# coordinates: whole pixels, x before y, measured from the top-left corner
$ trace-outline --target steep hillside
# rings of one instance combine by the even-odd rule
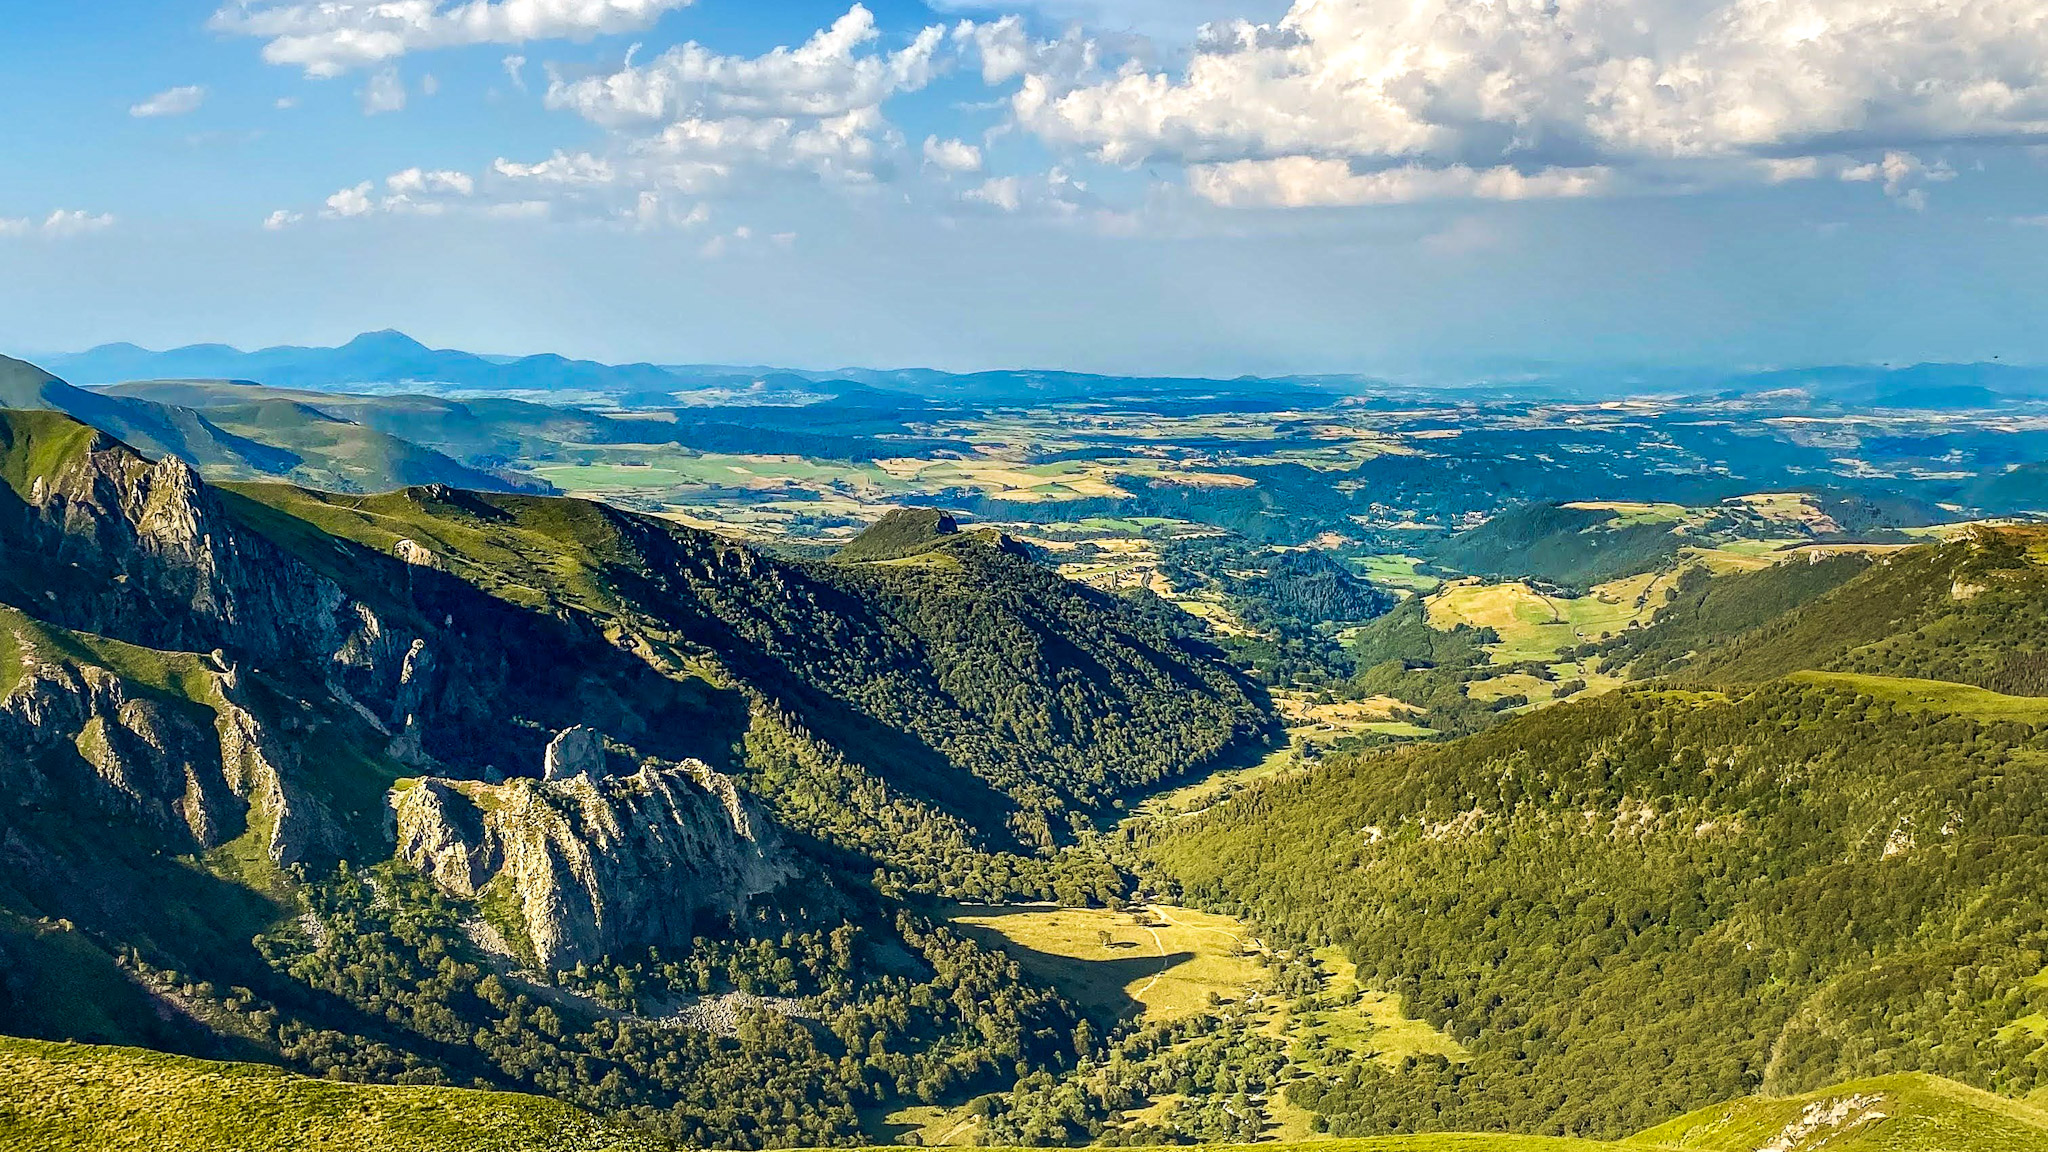
[[[665,711],[605,697],[628,696],[632,667],[662,669],[736,689],[731,702],[792,719],[856,765],[885,772],[891,792],[1044,847],[1070,838],[1066,811],[1102,811],[1117,796],[1196,770],[1264,729],[1264,707],[1208,655],[1159,631],[1113,599],[1075,586],[994,543],[962,536],[911,565],[796,564],[773,561],[707,533],[585,502],[419,489],[361,500],[277,487],[238,487],[239,515],[344,585],[389,599],[361,565],[343,562],[333,541],[353,543],[373,569],[408,555],[410,601],[390,606],[431,631],[452,605],[511,618],[510,628],[561,615],[603,642],[556,649],[547,667],[513,669],[507,657],[534,649],[507,636],[492,641],[493,652],[461,657],[465,696],[504,690],[509,714],[569,718],[560,702],[575,700],[606,734],[646,751],[646,717]],[[475,730],[468,704],[437,708],[431,698],[420,715],[429,754],[481,769],[491,739]],[[662,744],[671,759],[694,755],[718,765],[727,753],[707,748],[701,723],[695,740]],[[724,721],[726,741],[742,737],[737,717]],[[841,806],[805,818],[842,820]],[[773,797],[779,777],[757,783]]]
[[[232,434],[193,410],[136,398],[109,396],[76,388],[32,365],[0,355],[0,409],[59,411],[120,439],[154,456],[174,455],[192,464],[247,476],[283,475],[297,467],[301,460],[288,450]]]
[[[396,434],[344,419],[312,405],[288,400],[266,400],[246,404],[209,407],[204,416],[219,426],[241,436],[292,453],[300,462],[285,475],[294,483],[331,490],[377,492],[410,486],[436,483],[489,491],[549,491],[541,482],[472,467]]]
[[[902,559],[923,551],[960,531],[952,516],[935,509],[896,509],[885,515],[838,551],[836,559],[855,562]]]
[[[1443,543],[1433,554],[1434,562],[1455,571],[1497,578],[1533,578],[1568,586],[1585,586],[1662,567],[1675,558],[1682,543],[1664,523],[1627,523],[1613,510],[1554,504],[1536,504],[1506,512]]]
[[[1894,702],[1838,680],[1715,692],[1629,691],[1532,713],[1455,744],[1337,759],[1309,777],[1282,781],[1169,828],[1140,831],[1138,846],[1192,901],[1249,915],[1283,943],[1339,946],[1361,975],[1464,1044],[1470,1058],[1397,1072],[1366,1064],[1293,1084],[1288,1098],[1321,1114],[1335,1134],[1479,1127],[1613,1137],[1690,1109],[1758,1090],[1796,1093],[1855,1076],[1913,1067],[2018,1095],[2045,1081],[2048,1058],[2035,1023],[2048,1005],[2048,902],[2048,727],[1997,712],[1980,718],[1939,699]]]
[[[392,432],[372,429],[295,400],[255,395],[255,387],[221,382],[230,392],[203,386],[97,391],[77,388],[25,362],[0,357],[0,409],[57,411],[97,428],[154,457],[175,456],[217,478],[240,479],[285,478],[297,483],[359,491],[383,491],[410,484],[445,483],[490,490],[548,490],[534,481],[511,482],[499,474],[465,465]]]
[[[2048,600],[2048,535],[2037,529],[1986,529],[1952,542],[1885,554],[1854,579],[1728,639],[1704,646],[1701,654],[1684,667],[1688,676],[1720,681],[1753,681],[1808,669],[1948,680],[2017,695],[2048,694],[2048,618],[2040,609]],[[1848,570],[1856,562],[1844,560],[1817,583]]]
[[[1658,610],[1648,627],[1629,630],[1609,641],[1588,647],[1588,654],[1599,655],[1611,669],[1642,679],[1681,670],[1700,653],[1715,650],[1756,629],[1769,625],[1863,573],[1874,560],[1868,553],[1851,551],[1833,556],[1813,555],[1810,559],[1787,561],[1762,570],[1712,577],[1705,568],[1693,568],[1679,576],[1671,602]]]
[[[675,1140],[739,1147],[847,1142],[871,1104],[994,1087],[1071,1060],[1079,1013],[1007,960],[927,920],[910,897],[1112,899],[1124,890],[1114,869],[1071,848],[1119,798],[1236,752],[1267,726],[1266,706],[1210,654],[990,541],[958,536],[914,565],[783,564],[706,533],[584,502],[421,487],[369,498],[272,485],[212,487],[175,456],[153,463],[107,436],[51,413],[0,413],[0,754],[10,779],[0,820],[9,865],[0,879],[0,1032],[149,1045],[199,1056],[262,1060],[341,1079],[514,1088],[644,1120]]]
[[[971,451],[967,442],[914,436],[904,422],[903,405],[883,406],[858,394],[795,406],[688,408],[615,415],[504,398],[470,397],[461,400],[421,394],[368,394],[271,387],[246,381],[173,379],[132,381],[103,389],[104,395],[145,399],[194,408],[225,425],[236,421],[235,411],[254,405],[297,404],[442,453],[473,467],[496,470],[510,463],[571,459],[588,454],[590,446],[670,444],[702,452],[796,454],[831,460],[860,461],[945,450]],[[619,398],[659,408],[674,406],[674,395],[660,392]]]

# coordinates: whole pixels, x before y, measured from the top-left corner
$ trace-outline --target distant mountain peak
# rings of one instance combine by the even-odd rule
[[[428,347],[406,334],[395,329],[382,329],[360,334],[343,346],[343,350],[360,352],[371,351],[394,353],[422,353],[432,351]]]

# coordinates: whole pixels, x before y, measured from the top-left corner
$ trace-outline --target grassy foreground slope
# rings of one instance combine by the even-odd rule
[[[1904,1074],[1850,1082],[1802,1096],[1775,1099],[1752,1097],[1696,1111],[1643,1133],[1629,1142],[1704,1152],[1742,1152],[1763,1148],[1784,1152],[1928,1152],[1992,1149],[2008,1152],[2048,1151],[2048,1112],[1930,1075]]]
[[[350,1152],[659,1152],[673,1145],[542,1096],[433,1087],[366,1086],[295,1076],[268,1067],[196,1060],[140,1050],[0,1038],[0,1143],[47,1152],[279,1152],[311,1147]],[[1898,1075],[1848,1083],[1804,1096],[1779,1099],[1750,1097],[1685,1115],[1618,1144],[1568,1138],[1469,1133],[1446,1133],[1315,1141],[1316,1152],[1739,1152],[1768,1148],[1777,1152],[2048,1152],[2048,1113],[1932,1076]]]
[[[296,1076],[266,1066],[201,1061],[141,1050],[0,1039],[0,1145],[56,1152],[278,1152],[315,1147],[341,1152],[647,1152],[671,1146],[552,1099],[522,1094],[429,1087],[364,1086]]]

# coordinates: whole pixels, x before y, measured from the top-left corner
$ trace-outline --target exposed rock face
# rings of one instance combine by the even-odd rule
[[[454,895],[474,896],[488,886],[517,900],[534,955],[548,967],[562,967],[631,947],[688,941],[700,916],[743,912],[750,898],[767,892],[796,873],[773,833],[729,779],[694,761],[679,765],[648,764],[630,776],[606,778],[583,773],[550,780],[515,779],[501,785],[426,779],[392,793],[399,856]]]
[[[432,691],[436,671],[427,638],[392,627],[377,612],[271,541],[240,526],[192,467],[171,456],[153,464],[118,443],[105,440],[46,479],[40,476],[27,501],[0,514],[0,563],[16,563],[35,578],[27,582],[51,592],[34,605],[38,615],[64,626],[166,651],[219,652],[267,670],[289,665],[311,669],[375,714],[378,722],[396,732]],[[398,549],[405,563],[421,566],[430,553],[416,546]]]
[[[177,851],[209,849],[243,834],[254,820],[271,828],[266,848],[273,861],[287,864],[341,848],[342,834],[323,804],[291,783],[291,753],[270,737],[256,716],[236,700],[233,674],[215,672],[203,704],[170,701],[142,691],[107,669],[48,661],[30,653],[21,681],[0,701],[0,748],[22,771],[10,781],[19,799],[40,802],[80,797],[107,814],[135,819],[164,837],[167,845]]]
[[[606,750],[602,734],[589,727],[580,725],[562,731],[547,746],[544,758],[544,779],[552,781],[583,774],[597,779],[607,774]]]
[[[104,810],[129,815],[164,832],[177,851],[211,847],[243,833],[251,810],[271,821],[270,855],[287,863],[346,848],[338,826],[313,794],[292,784],[297,765],[286,741],[272,739],[255,713],[238,701],[238,663],[324,685],[374,729],[401,731],[431,693],[438,671],[424,637],[390,627],[375,611],[272,542],[240,526],[193,468],[172,456],[153,463],[113,440],[94,436],[86,449],[18,494],[0,489],[0,593],[16,590],[36,616],[52,624],[169,653],[205,653],[214,684],[185,708],[63,651],[32,655],[24,679],[0,703],[0,763],[23,760],[33,787],[84,785],[84,798]],[[81,762],[92,772],[90,781],[60,779]]]
[[[51,585],[62,594],[46,608],[61,624],[159,648],[204,651],[217,647],[273,658],[337,651],[353,625],[340,589],[262,541],[238,530],[193,468],[172,456],[153,464],[112,442],[70,464],[34,490],[17,529],[21,544],[74,578]]]

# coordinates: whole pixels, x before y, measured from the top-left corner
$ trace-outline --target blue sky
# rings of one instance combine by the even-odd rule
[[[1500,361],[1762,364],[1988,358],[2048,362],[2048,5],[2019,0],[1297,0],[1024,0],[1009,4],[699,0],[106,0],[90,5],[11,5],[0,49],[0,349],[32,353],[104,342],[329,342],[388,325],[445,346],[672,362],[1064,367],[1127,372],[1371,371],[1457,375]]]

